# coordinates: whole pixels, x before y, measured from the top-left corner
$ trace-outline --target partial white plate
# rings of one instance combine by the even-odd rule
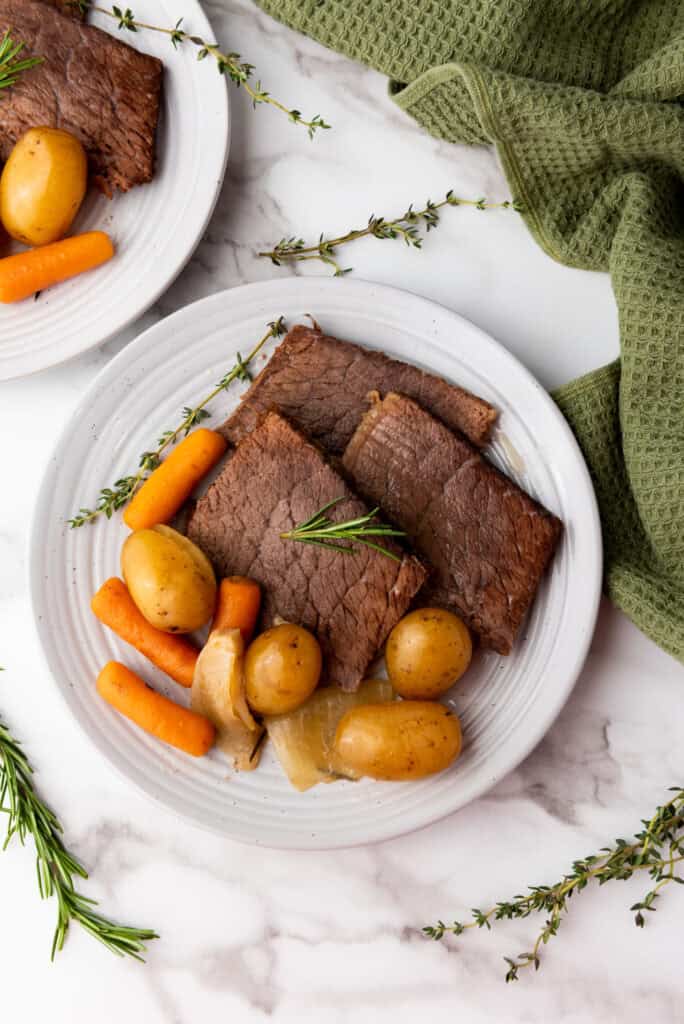
[[[433,822],[481,794],[518,765],[544,735],[565,702],[584,661],[593,632],[600,593],[602,562],[600,529],[595,499],[585,464],[569,428],[547,393],[505,349],[470,323],[446,309],[408,293],[360,281],[317,279],[293,279],[245,286],[210,297],[183,310],[152,328],[121,352],[99,375],[69,422],[48,465],[38,499],[31,537],[31,591],[37,629],[50,671],[74,715],[97,748],[127,778],[175,812],[200,825],[242,841],[279,847],[321,849],[382,840]],[[119,572],[119,552],[127,531],[119,516],[72,532],[65,523],[81,504],[92,505],[100,488],[135,470],[139,456],[162,431],[177,423],[182,406],[198,402],[233,364],[236,351],[244,353],[264,333],[265,323],[284,313],[290,324],[310,311],[327,331],[416,363],[482,395],[501,410],[500,426],[490,452],[494,461],[562,518],[566,527],[562,543],[513,654],[507,658],[482,652],[449,699],[463,721],[465,752],[448,772],[414,784],[338,783],[300,794],[292,790],[268,748],[259,770],[247,775],[232,775],[220,753],[198,761],[162,745],[113,712],[98,698],[94,683],[99,670],[110,658],[124,661],[156,687],[180,701],[188,696],[96,621],[89,608],[90,597],[106,578]],[[238,402],[243,384],[213,403],[214,423],[220,422]]]
[[[158,162],[155,180],[124,195],[117,194],[111,201],[91,190],[74,226],[74,231],[107,230],[117,246],[117,257],[103,267],[43,292],[38,299],[0,307],[0,381],[23,376],[65,361],[104,342],[145,312],[169,286],[192,255],[209,221],[223,183],[229,147],[229,109],[226,79],[219,75],[213,60],[197,61],[197,51],[188,43],[174,51],[167,37],[153,32],[117,32],[115,21],[95,13],[91,21],[134,47],[163,59],[165,70],[162,114],[157,140]],[[135,13],[139,19],[159,26],[173,25],[183,16],[185,29],[213,39],[213,32],[197,0],[136,0]]]

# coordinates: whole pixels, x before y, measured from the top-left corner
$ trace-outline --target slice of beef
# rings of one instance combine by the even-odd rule
[[[343,465],[361,495],[381,506],[388,518],[405,531],[418,552],[427,558],[435,571],[420,596],[421,603],[433,603],[455,610],[480,637],[483,644],[502,654],[509,654],[522,621],[535,596],[542,574],[554,553],[563,524],[484,459],[470,444],[458,437],[409,398],[392,393],[371,407],[352,439],[343,457]]]
[[[14,40],[25,42],[24,55],[42,57],[43,63],[21,75],[16,84],[1,95],[0,160],[7,158],[15,142],[31,127],[42,126],[61,128],[77,136],[87,151],[92,174],[99,179],[106,190],[126,190],[152,180],[155,163],[155,137],[159,114],[163,64],[155,58],[141,53],[111,35],[63,14],[56,8],[40,0],[0,0],[0,34],[9,29]]]
[[[263,620],[268,627],[277,615],[311,629],[318,637],[324,655],[325,679],[347,690],[356,690],[370,663],[426,578],[426,571],[419,561],[392,544],[385,544],[401,559],[397,561],[359,544],[348,554],[280,538],[282,534],[312,516],[325,504],[340,496],[345,499],[328,513],[336,522],[365,514],[368,510],[327,462],[321,452],[280,416],[272,412],[242,441],[204,497],[198,501],[188,525],[187,535],[210,557],[219,575],[243,574],[259,581],[264,591]]]
[[[68,0],[42,0],[43,3],[46,3],[57,8],[65,14],[79,20],[83,20],[84,14],[77,6]]]
[[[449,426],[462,432],[478,447],[488,442],[497,414],[496,410],[483,400],[460,388],[408,364],[389,358],[381,352],[323,335],[321,330],[298,325],[292,328],[244,397],[240,406],[220,429],[229,442],[235,443],[252,430],[263,412],[276,408],[331,454],[342,454],[367,408],[368,392],[379,391],[382,395],[395,390],[415,399]]]

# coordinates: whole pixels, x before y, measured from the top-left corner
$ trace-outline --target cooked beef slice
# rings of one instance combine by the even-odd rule
[[[236,443],[254,428],[261,414],[276,408],[309,437],[332,454],[341,455],[367,408],[369,391],[384,394],[395,390],[415,399],[449,426],[463,433],[478,447],[488,442],[497,415],[496,410],[483,400],[460,388],[408,364],[391,359],[381,352],[327,336],[321,330],[299,325],[292,328],[244,397],[239,407],[220,429],[229,442]]]
[[[509,654],[522,621],[533,600],[544,571],[554,553],[563,524],[484,459],[471,445],[456,435],[409,398],[392,393],[372,406],[348,445],[342,464],[361,495],[380,506],[388,518],[405,531],[418,552],[430,562],[434,571],[419,598],[421,604],[434,604],[455,610],[480,637],[483,644],[502,654]]]
[[[281,538],[280,534],[312,516],[325,504],[340,496],[345,499],[328,513],[338,522],[365,514],[368,510],[327,462],[321,452],[280,416],[272,412],[241,442],[203,498],[198,501],[188,525],[187,535],[208,555],[219,575],[245,575],[258,581],[263,589],[263,622],[267,627],[278,616],[309,628],[318,637],[324,655],[324,679],[352,692],[359,686],[370,663],[426,578],[426,571],[419,561],[391,543],[384,544],[400,557],[399,561],[357,544],[350,553],[342,553]]]
[[[126,191],[153,178],[155,159],[155,138],[159,112],[163,65],[155,58],[141,53],[111,35],[63,14],[56,8],[40,0],[0,0],[0,34],[9,29],[14,40],[25,42],[24,56],[41,56],[43,63],[21,75],[16,84],[1,95],[0,160],[6,159],[17,140],[31,127],[46,126],[64,129],[79,138],[88,154],[91,173],[100,180],[105,189]]]
[[[43,0],[41,1],[55,7],[67,15],[82,20],[85,15],[69,0]]]

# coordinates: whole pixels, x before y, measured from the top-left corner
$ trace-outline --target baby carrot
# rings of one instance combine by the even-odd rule
[[[222,579],[219,588],[217,607],[212,625],[212,630],[240,629],[245,645],[249,643],[256,627],[261,601],[261,592],[259,584],[255,581],[246,577],[235,576]]]
[[[114,249],[111,239],[104,232],[89,232],[0,259],[0,303],[10,303],[22,300],[44,289],[101,265],[113,257]]]
[[[133,531],[169,522],[187,499],[200,481],[218,461],[225,452],[227,445],[221,434],[201,427],[189,434],[164,460],[145,482],[136,494],[124,512],[124,521]]]
[[[192,686],[195,666],[199,653],[192,643],[184,637],[164,632],[153,627],[135,605],[124,582],[116,576],[106,581],[92,599],[91,608],[97,618],[179,684],[188,688]]]
[[[110,661],[102,670],[97,680],[97,689],[101,697],[115,709],[143,729],[166,743],[197,757],[205,755],[215,742],[215,728],[210,721],[197,713],[180,706],[147,686],[143,680],[121,663]]]

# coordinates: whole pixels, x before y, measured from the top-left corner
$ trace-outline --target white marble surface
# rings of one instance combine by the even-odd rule
[[[680,739],[684,732],[684,671],[607,604],[603,607],[589,660],[570,702],[547,738],[517,772],[468,809],[420,833],[374,847],[316,855],[250,849],[202,833],[153,806],[98,761],[61,704],[34,646],[25,576],[27,524],[44,461],[55,433],[99,368],[140,329],[194,299],[229,286],[285,273],[254,257],[257,249],[285,234],[343,230],[452,187],[463,196],[505,197],[507,189],[491,152],[440,145],[393,108],[381,78],[286,31],[245,1],[207,3],[219,37],[255,62],[268,88],[307,112],[322,112],[336,127],[313,142],[270,110],[251,111],[243,94],[233,94],[234,136],[230,169],[216,215],[194,260],[170,292],[126,336],[70,364],[27,380],[0,385],[2,506],[0,518],[0,708],[36,763],[41,790],[63,818],[68,841],[93,873],[87,888],[113,916],[157,927],[162,935],[144,966],[117,960],[76,930],[55,966],[48,962],[55,907],[37,898],[32,854],[15,844],[0,859],[2,1020],[192,1024],[219,1017],[243,1024],[272,1020],[282,1024],[376,1024],[455,1019],[473,1024],[683,1021],[681,970],[681,892],[669,892],[643,933],[634,928],[627,908],[642,892],[636,882],[583,894],[537,974],[505,987],[502,955],[528,949],[535,922],[516,922],[442,946],[427,941],[418,933],[421,925],[518,892],[527,883],[553,882],[575,856],[591,852],[616,834],[629,834],[684,770]],[[551,387],[604,362],[618,351],[616,315],[608,278],[557,267],[538,250],[516,215],[451,210],[420,254],[390,242],[361,242],[347,253],[357,275],[408,288],[446,304],[490,331]]]

